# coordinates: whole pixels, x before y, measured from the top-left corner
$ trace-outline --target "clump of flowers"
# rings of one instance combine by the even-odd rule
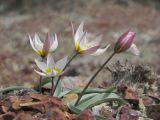
[[[43,63],[48,54],[52,53],[57,49],[58,45],[57,35],[55,33],[55,35],[51,37],[50,35],[49,37],[49,33],[47,33],[45,38],[43,42],[42,42],[37,34],[35,34],[33,40],[29,34],[29,37],[30,43],[34,51],[42,58],[42,61]],[[40,76],[40,83],[39,87],[40,86],[39,90],[41,91],[42,80],[42,76]]]
[[[83,54],[96,56],[104,54],[106,52],[110,45],[108,45],[103,48],[100,47],[100,43],[102,39],[102,36],[100,35],[91,40],[88,39],[88,34],[84,29],[84,23],[82,22],[79,26],[75,33],[74,30],[73,25],[72,23],[72,28],[74,43],[73,53],[71,56],[62,58],[62,59],[56,62],[54,61],[52,52],[53,53],[55,51],[58,46],[58,42],[56,33],[54,37],[50,37],[48,33],[46,35],[44,42],[42,42],[37,34],[36,33],[33,39],[29,36],[31,46],[38,55],[41,56],[42,60],[35,59],[35,62],[39,69],[40,70],[34,70],[41,76],[40,79],[40,88],[41,86],[42,76],[44,77],[48,77],[52,78],[52,86],[51,95],[55,95],[54,94],[61,80],[61,77],[64,73],[68,65],[79,55]],[[75,109],[79,109],[83,110],[91,107],[101,100],[101,101],[105,101],[109,100],[103,97],[99,95],[99,97],[95,96],[94,100],[90,95],[87,99],[86,91],[87,91],[90,84],[94,81],[96,77],[106,65],[112,58],[114,55],[119,54],[128,50],[132,51],[135,55],[139,55],[139,53],[140,53],[135,44],[133,44],[136,33],[131,31],[127,31],[120,36],[114,46],[114,49],[112,53],[97,70],[91,77],[90,79],[82,91],[78,93],[78,98],[71,104],[74,105],[69,108],[74,111],[73,106],[78,107]],[[109,90],[101,90],[102,94],[106,95]],[[69,91],[63,91],[61,97]],[[112,99],[114,100],[121,101],[117,98]],[[56,84],[54,84],[54,80],[56,77]],[[90,103],[87,103],[87,100],[90,100]],[[85,95],[85,100],[83,97]],[[109,91],[112,91],[113,87],[112,89]],[[85,106],[88,105],[88,107]],[[83,99],[82,101],[80,100]],[[86,105],[83,104],[85,103]]]

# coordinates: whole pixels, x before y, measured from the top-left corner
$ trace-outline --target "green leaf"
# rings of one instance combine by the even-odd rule
[[[78,114],[82,112],[82,111],[73,105],[73,103],[72,103],[68,105],[68,107],[73,113]]]
[[[111,93],[106,97],[109,98],[120,98],[117,94],[113,93]]]
[[[60,96],[61,92],[62,92],[62,88],[61,81],[59,81],[59,82],[56,89],[54,93],[55,98],[56,97]],[[54,78],[54,86],[57,82],[58,78]]]
[[[62,91],[58,96],[58,98],[61,98],[67,94],[69,94],[71,90],[64,90],[66,91]]]
[[[114,91],[116,89],[111,88],[113,89],[109,89],[109,93],[108,91],[105,91],[105,93],[97,93],[97,95],[95,95],[95,96],[91,98],[86,100],[85,102],[85,100],[81,101],[80,102],[77,107],[78,109],[83,110],[86,108],[88,108],[89,105],[93,104],[98,101],[105,99],[103,98],[114,97],[120,97],[115,94],[111,94],[113,90]]]
[[[82,111],[77,108],[72,104],[69,104],[68,107],[72,112],[76,114],[80,114]],[[96,120],[109,120],[107,118],[100,116],[95,116],[96,118]]]
[[[83,90],[80,88],[75,88],[77,89],[66,90],[62,91],[59,95],[58,97],[60,98],[67,94],[74,94],[72,93],[77,94],[79,93]],[[93,92],[88,91],[86,92],[91,94]],[[96,94],[95,92],[94,94]]]
[[[96,102],[101,100],[105,98],[110,94],[108,93],[103,93],[99,94],[86,101],[82,102],[80,103],[82,104],[78,104],[77,108],[83,111],[85,109],[89,107],[87,106],[91,106],[90,105],[95,103]]]
[[[62,87],[61,82],[60,80],[59,84],[58,84],[53,96],[57,97],[61,95],[60,94],[62,93]],[[44,78],[42,82],[42,86],[52,81],[53,80],[49,77],[45,77],[47,78]],[[54,80],[54,85],[55,85],[58,79],[58,78],[55,77]]]
[[[85,92],[85,94],[96,93],[110,93],[112,90],[112,92],[117,88],[114,87],[112,87],[107,89],[97,88],[88,88]],[[82,92],[83,88],[77,88],[73,89],[69,92],[73,93],[77,93],[78,94]]]
[[[96,120],[109,120],[111,119],[107,119],[106,117],[99,116],[95,116],[96,118]]]
[[[84,102],[89,100],[95,96],[99,94],[97,93],[92,93],[84,95],[83,95],[80,102],[78,103],[80,104]]]
[[[116,88],[114,87],[112,87],[108,89],[93,88],[89,88],[86,90],[86,94],[84,95],[83,96],[81,100],[78,105],[78,106],[75,107],[74,104],[74,102],[70,103],[68,106],[71,111],[76,114],[80,114],[83,110],[92,108],[93,107],[102,103],[116,101],[121,105],[121,104],[125,104],[127,102],[122,99],[120,99],[120,97],[116,94],[112,92],[115,92]],[[74,89],[67,93],[69,94],[74,93],[79,93],[83,90],[81,89]],[[96,116],[96,120],[107,120],[107,118],[100,116]]]
[[[87,108],[91,108],[102,103],[110,102],[115,101],[117,101],[119,105],[120,106],[124,104],[128,104],[127,103],[125,100],[118,98],[103,98],[105,99],[97,100],[96,102],[89,105],[88,106]]]
[[[11,86],[13,87],[9,87],[1,89],[0,88],[0,93],[3,93],[12,91],[26,89],[30,89],[34,92],[37,92],[30,87],[24,86]]]

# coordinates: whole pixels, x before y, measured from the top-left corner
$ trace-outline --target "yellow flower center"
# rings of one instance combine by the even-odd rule
[[[76,39],[75,42],[75,49],[78,53],[82,53],[83,52],[83,48],[80,47],[80,45]]]
[[[62,70],[56,67],[52,67],[54,68],[49,68],[45,70],[45,74],[48,75],[52,73],[54,70],[56,73],[55,77],[56,76],[58,76],[62,71]]]
[[[39,56],[44,57],[48,54],[46,53],[42,50],[37,50],[36,52]]]

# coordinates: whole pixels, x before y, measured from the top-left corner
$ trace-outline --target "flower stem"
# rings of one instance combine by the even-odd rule
[[[42,76],[40,76],[39,81],[39,92],[42,93]]]
[[[42,93],[42,76],[40,76],[39,81],[39,92]],[[41,57],[42,59],[42,63],[45,59],[45,57]]]
[[[75,102],[75,106],[77,106],[81,98],[89,86],[93,81],[95,78],[99,73],[111,59],[116,53],[114,51],[109,57],[103,64],[96,72],[91,78],[83,90],[78,97],[77,101]]]
[[[54,83],[54,77],[51,77],[52,81],[51,90],[51,97],[53,95]]]
[[[71,62],[78,54],[76,51],[75,53],[73,53],[72,57],[71,57],[65,66],[63,70],[64,71]],[[54,95],[54,93],[60,81],[61,77],[62,76],[59,76],[57,81],[53,90],[52,95]]]

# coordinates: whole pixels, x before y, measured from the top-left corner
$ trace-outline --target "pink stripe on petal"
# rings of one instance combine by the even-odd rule
[[[116,43],[115,46],[114,51],[115,49],[116,53],[119,53],[124,51],[131,47],[132,44],[135,36],[135,33],[133,32],[128,31],[128,32],[123,33],[119,38]]]
[[[135,35],[136,34],[132,34],[130,31],[131,35],[127,36],[126,37],[124,43],[122,43],[121,48],[120,47],[119,51],[121,51],[121,52],[126,50],[130,48],[133,42]]]
[[[43,47],[43,51],[45,55],[48,54],[50,47],[50,41],[49,34],[47,33],[44,43]]]
[[[71,25],[72,35],[73,39],[75,34],[74,27],[72,21],[70,21]]]
[[[104,48],[100,48],[98,49],[92,54],[90,55],[96,56],[101,55],[106,52],[110,45],[108,45]]]
[[[80,52],[83,54],[94,54],[92,53],[96,52],[96,50],[101,46],[97,45],[99,46],[96,46],[86,49]]]

